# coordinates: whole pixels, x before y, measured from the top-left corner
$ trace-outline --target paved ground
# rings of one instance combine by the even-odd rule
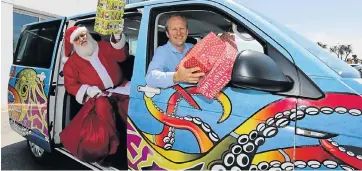
[[[87,168],[73,160],[65,156],[58,152],[54,153],[52,157],[52,161],[46,164],[48,165],[40,164],[36,163],[32,158],[28,150],[26,140],[21,136],[11,130],[8,120],[7,112],[1,111],[1,170],[86,170]]]

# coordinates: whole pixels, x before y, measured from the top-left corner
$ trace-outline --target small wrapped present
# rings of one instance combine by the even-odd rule
[[[184,62],[184,67],[187,68],[198,67],[202,70],[200,71],[206,73],[210,71],[216,60],[217,59],[221,57],[221,53],[224,51],[225,47],[225,43],[217,36],[212,32],[211,32],[190,49],[180,63]],[[176,70],[178,70],[178,66],[177,65]]]
[[[125,0],[98,0],[98,3],[96,11],[95,23],[94,27],[94,31],[99,33],[103,35],[107,35],[120,33],[120,27],[122,27],[124,23],[123,22],[123,17],[125,6]]]
[[[229,43],[233,48],[237,50],[237,46],[235,40],[235,36],[231,35],[230,34],[226,32],[227,33],[222,33],[224,34],[220,35],[220,39],[224,41],[225,42]]]
[[[202,59],[198,59],[197,57],[193,56],[192,57],[185,61],[184,65],[182,65],[186,68],[191,68],[197,66],[200,68],[200,72],[206,73],[207,72],[211,69],[211,67],[209,63],[207,62],[209,61],[202,61]]]

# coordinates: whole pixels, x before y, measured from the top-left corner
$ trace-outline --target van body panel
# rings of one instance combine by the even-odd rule
[[[362,107],[360,96],[361,83],[353,79],[340,79],[343,75],[327,65],[301,43],[284,33],[283,30],[233,1],[199,1],[176,2],[168,3],[169,6],[192,4],[199,4],[210,5],[225,11],[263,38],[280,52],[304,74],[325,95],[316,99],[283,96],[260,91],[226,87],[222,92],[224,99],[208,100],[194,93],[193,85],[181,84],[171,89],[160,89],[149,87],[145,84],[144,78],[147,52],[139,48],[137,54],[141,66],[135,65],[140,77],[132,82],[134,99],[130,102],[128,126],[128,159],[129,167],[133,169],[187,169],[196,170],[209,169],[213,170],[248,169],[264,169],[279,168],[283,170],[296,169],[333,169],[358,168],[357,164],[349,162],[346,158],[333,154],[329,156],[328,142],[339,141],[349,149],[348,155],[360,160],[362,153],[358,128],[361,123],[359,111]],[[203,133],[192,130],[192,124],[196,124],[205,131],[210,129],[220,140],[206,151],[207,141],[202,141]],[[258,131],[258,140],[263,139],[263,144],[258,147],[259,141],[253,139],[255,149],[250,153],[243,153],[251,147],[241,142],[243,137],[251,138],[254,132]],[[343,109],[337,107],[344,104],[350,107],[352,114],[320,114],[332,109],[343,113]],[[163,7],[164,4],[156,4],[143,10],[148,15],[153,16],[150,10],[157,7]],[[324,105],[319,107],[319,114],[313,115],[313,104]],[[175,97],[183,91],[189,92],[189,96],[179,99]],[[148,37],[146,34],[154,30],[142,30],[143,38]],[[346,98],[343,102],[336,102],[336,97]],[[225,114],[229,104],[231,109],[229,113]],[[243,148],[241,153],[232,150]],[[354,99],[356,102],[347,102],[347,99]],[[142,102],[146,106],[140,106]],[[173,109],[175,105],[178,109]],[[163,135],[163,139],[159,137]]]
[[[127,132],[127,153],[129,169],[135,170],[260,170],[279,169],[283,170],[302,169],[346,169],[362,169],[362,135],[359,127],[362,123],[362,80],[356,77],[356,72],[342,61],[329,60],[328,56],[310,42],[265,16],[252,11],[243,6],[240,0],[231,1],[225,0],[207,0],[181,1],[157,0],[125,5],[127,9],[140,9],[142,13],[137,41],[133,74],[131,81],[130,100],[128,109]],[[293,96],[286,93],[272,93],[264,91],[242,88],[229,85],[222,90],[215,99],[208,100],[196,92],[196,84],[179,84],[167,89],[149,87],[146,83],[145,76],[155,43],[154,38],[156,36],[155,23],[160,12],[177,9],[185,5],[198,6],[212,9],[221,15],[245,27],[264,42],[269,56],[280,55],[273,60],[282,68],[284,74],[300,73],[293,81],[298,90]],[[53,123],[49,123],[49,110],[64,108],[63,99],[58,100],[55,108],[48,107],[50,97],[55,95],[54,86],[62,86],[63,82],[54,82],[52,76],[57,77],[53,72],[58,47],[61,40],[65,17],[26,25],[22,34],[34,35],[26,28],[53,22],[60,22],[57,34],[54,38],[54,46],[48,67],[17,64],[22,60],[16,56],[10,72],[8,91],[9,116],[11,128],[50,153],[53,139],[49,131],[53,131],[56,137],[64,126],[64,120],[56,131],[52,129]],[[95,17],[95,11],[66,18],[70,20],[87,19]],[[307,97],[302,94],[309,89],[322,92],[319,97]],[[64,113],[58,113],[55,118],[64,119]],[[287,59],[280,63],[280,57]],[[303,84],[302,81],[309,81],[310,84]],[[38,36],[42,39],[47,36]],[[55,145],[61,145],[59,141]],[[64,87],[60,91],[64,92]]]
[[[185,169],[198,170],[224,168],[228,170],[232,168],[247,169],[251,167],[255,167],[264,162],[264,155],[268,155],[271,150],[283,156],[283,161],[293,162],[294,132],[295,122],[289,122],[281,128],[268,127],[267,123],[274,124],[273,116],[281,112],[288,111],[295,108],[297,99],[255,90],[249,90],[229,87],[224,89],[218,99],[208,100],[195,92],[195,85],[185,84],[179,84],[167,89],[161,89],[149,87],[145,83],[147,47],[139,48],[149,43],[152,47],[152,42],[146,42],[154,30],[142,27],[142,25],[155,25],[149,22],[149,17],[142,19],[137,51],[134,78],[132,84],[131,97],[129,110],[128,131],[128,164],[131,169],[162,169],[171,170]],[[168,2],[167,6],[186,5],[192,4],[210,6],[227,13],[249,27],[289,59],[293,63],[291,55],[275,41],[252,24],[249,20],[239,16],[243,14],[243,11],[239,11],[238,15],[220,3],[202,0],[198,1]],[[144,16],[156,16],[152,13],[152,9],[165,7],[166,4],[156,4],[144,7]],[[241,147],[249,151],[235,154],[230,150]],[[242,142],[244,137],[248,138],[247,142]],[[245,160],[244,166],[240,160]],[[225,163],[228,159],[232,163]],[[267,160],[277,159],[272,157]],[[262,127],[266,125],[267,129]],[[281,143],[274,143],[276,141]]]
[[[10,71],[10,76],[8,88],[8,100],[10,124],[14,130],[22,135],[29,140],[36,144],[47,152],[51,152],[50,140],[51,142],[50,132],[54,123],[49,123],[49,116],[48,112],[49,108],[49,96],[55,96],[55,90],[53,86],[51,86],[54,64],[60,39],[62,34],[65,18],[59,18],[31,24],[25,26],[21,34],[15,50],[14,62],[22,64],[13,64]],[[45,63],[38,67],[28,63],[25,61],[33,61],[34,60],[45,62]],[[43,50],[45,54],[38,56],[34,56],[42,53]],[[46,44],[39,45],[41,41]],[[41,48],[51,48],[46,50]],[[28,54],[33,52],[37,54]],[[45,59],[38,59],[41,57]]]

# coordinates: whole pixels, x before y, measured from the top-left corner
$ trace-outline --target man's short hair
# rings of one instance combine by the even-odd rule
[[[180,14],[174,14],[170,16],[169,16],[166,22],[165,27],[167,33],[168,31],[168,23],[171,18],[176,17],[180,17],[183,21],[184,19],[184,21],[186,24],[186,29],[188,29],[188,23],[186,18]]]

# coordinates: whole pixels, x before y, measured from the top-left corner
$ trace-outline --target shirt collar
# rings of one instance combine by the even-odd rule
[[[187,46],[185,42],[185,46],[182,52],[180,52],[174,47],[170,41],[168,41],[167,44],[172,51],[172,52],[177,53],[182,53],[186,51],[187,51]]]

